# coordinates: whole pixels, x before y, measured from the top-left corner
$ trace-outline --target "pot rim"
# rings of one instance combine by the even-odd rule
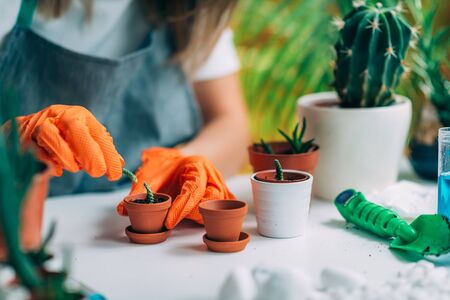
[[[270,172],[274,172],[276,170],[272,169],[269,169],[271,170],[264,170],[256,172],[251,175],[251,181],[255,182],[259,184],[272,185],[301,185],[306,184],[312,181],[313,180],[313,176],[309,173],[307,172],[289,169],[282,170],[285,172],[295,173],[302,174],[308,176],[308,178],[304,180],[300,181],[291,181],[271,182],[263,181],[256,179],[256,175],[260,173]]]
[[[276,170],[262,170],[264,171],[260,171],[256,172],[255,176],[255,180],[257,180],[261,182],[282,183],[291,183],[296,182],[307,181],[309,178],[310,177],[306,174],[302,174],[286,171],[288,170],[283,170],[283,173],[292,175],[293,174],[298,175],[302,175],[302,177],[301,179],[289,180],[282,180],[282,181],[274,179],[269,179],[257,178],[258,176],[264,173],[272,174],[276,174]]]
[[[303,109],[308,109],[327,112],[357,112],[361,113],[362,112],[373,113],[378,112],[380,113],[387,110],[398,109],[404,106],[411,106],[411,100],[405,96],[396,94],[394,96],[396,100],[395,105],[376,107],[349,108],[316,106],[318,105],[314,105],[321,102],[327,102],[330,100],[339,100],[337,93],[333,91],[329,91],[327,92],[313,93],[304,95],[298,98],[297,103],[297,107]]]
[[[199,211],[202,216],[207,216],[225,218],[235,217],[239,216],[246,215],[248,210],[248,204],[244,201],[237,200],[233,199],[221,199],[217,200],[211,200],[205,201],[199,204]],[[234,208],[226,209],[213,209],[206,207],[215,203],[221,203],[226,201],[227,204],[233,201],[237,204],[240,204],[240,206]]]
[[[146,195],[146,193],[138,193],[140,194],[135,194],[129,195],[124,198],[124,202],[128,205],[136,207],[148,207],[150,206],[154,208],[159,206],[163,209],[167,207],[170,207],[171,203],[171,196],[163,193],[154,193],[154,196],[157,197],[166,198],[166,200],[162,202],[156,203],[137,203],[133,201],[137,200],[141,200],[145,199]]]
[[[320,151],[320,147],[318,144],[314,143],[312,144],[315,148],[311,151],[305,153],[287,154],[270,154],[262,152],[256,151],[254,149],[254,145],[259,143],[253,143],[247,147],[249,153],[253,155],[257,155],[271,157],[306,157],[311,156],[316,154]],[[289,144],[288,142],[284,141],[272,141],[270,142],[266,142],[271,145],[278,144]]]

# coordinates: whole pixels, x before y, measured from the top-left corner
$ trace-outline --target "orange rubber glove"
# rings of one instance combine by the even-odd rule
[[[22,144],[33,143],[37,145],[38,157],[42,160],[54,164],[55,176],[61,176],[63,169],[72,172],[76,172],[84,169],[91,177],[99,177],[105,175],[111,180],[117,180],[121,178],[124,162],[122,158],[115,148],[112,138],[103,125],[99,123],[93,115],[86,109],[80,106],[52,105],[45,109],[36,113],[26,116],[18,117],[17,120]]]
[[[167,229],[173,229],[182,219],[187,218],[203,225],[203,221],[198,209],[199,203],[209,200],[220,199],[235,199],[235,196],[229,191],[223,178],[210,161],[203,157],[199,156],[183,156],[177,149],[153,148],[142,152],[142,164],[136,173],[138,183],[132,185],[130,194],[142,193],[146,193],[143,183],[147,182],[154,191],[170,195],[174,200],[166,218],[165,225]],[[123,201],[117,206],[117,210],[120,215],[127,215]]]

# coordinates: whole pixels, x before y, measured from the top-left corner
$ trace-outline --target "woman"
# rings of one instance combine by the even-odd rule
[[[140,184],[132,187],[131,193],[143,191],[142,182],[148,181],[153,189],[171,194],[176,198],[167,218],[166,226],[171,229],[185,217],[201,222],[198,212],[198,203],[207,199],[232,198],[218,170],[227,176],[237,171],[242,161],[248,139],[247,119],[238,80],[238,63],[234,49],[231,44],[231,32],[226,28],[236,1],[182,0],[160,1],[118,1],[22,0],[17,23],[4,39],[0,52],[0,82],[21,93],[21,102],[19,122],[22,142],[36,144],[39,156],[52,164],[58,177],[52,181],[51,195],[109,190],[115,187],[122,176],[122,166],[136,171]],[[126,213],[121,203],[117,209],[121,215]]]

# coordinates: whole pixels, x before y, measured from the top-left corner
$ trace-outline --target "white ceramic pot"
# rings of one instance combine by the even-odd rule
[[[332,200],[342,191],[349,188],[354,188],[366,193],[381,189],[396,182],[399,168],[412,116],[411,102],[408,98],[401,96],[396,97],[397,103],[388,107],[366,108],[340,108],[336,106],[318,106],[317,104],[329,102],[338,102],[336,92],[326,92],[303,96],[297,101],[299,118],[306,117],[308,126],[306,133],[306,138],[314,137],[321,148],[321,156],[315,174],[313,193],[317,196],[325,199]]]
[[[296,237],[304,233],[307,223],[309,212],[313,178],[311,174],[304,172],[292,170],[285,170],[283,171],[307,175],[308,177],[305,181],[282,183],[266,182],[258,180],[255,177],[259,172],[254,173],[251,178],[252,189],[253,193],[253,204],[257,222],[258,232],[263,236],[275,238],[289,238]]]

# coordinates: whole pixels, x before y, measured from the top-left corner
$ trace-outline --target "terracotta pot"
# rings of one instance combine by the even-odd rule
[[[299,154],[288,154],[291,148],[288,142],[270,142],[268,143],[276,154],[270,154],[264,153],[261,145],[255,144],[248,147],[248,151],[250,163],[252,165],[254,172],[273,169],[274,165],[274,160],[278,159],[283,167],[283,168],[307,172],[313,174],[318,163],[320,150],[318,145],[313,144],[313,148],[310,152]]]
[[[251,178],[254,208],[257,221],[258,232],[263,236],[277,238],[289,238],[296,237],[304,233],[307,225],[311,195],[313,177],[309,173],[293,170],[284,170],[287,181],[274,181],[275,171],[273,170],[254,173]]]
[[[31,187],[27,193],[22,209],[21,216],[21,223],[20,236],[22,248],[26,251],[35,250],[39,248],[41,243],[44,203],[48,195],[48,187],[52,172],[51,168],[45,165],[42,165],[42,171],[34,176]],[[7,254],[2,232],[0,228],[0,260],[5,260]]]
[[[128,196],[124,199],[126,208],[133,230],[138,233],[154,233],[161,232],[163,229],[165,220],[172,201],[170,196],[165,194],[157,193],[153,194],[155,198],[167,199],[162,202],[149,204],[147,203],[136,203],[137,200],[146,200],[146,193],[142,193]]]
[[[242,228],[243,221],[248,210],[248,207],[246,203],[242,201],[232,200],[211,200],[203,202],[199,205],[199,210],[204,222],[208,239],[216,241],[225,242],[238,241]]]

